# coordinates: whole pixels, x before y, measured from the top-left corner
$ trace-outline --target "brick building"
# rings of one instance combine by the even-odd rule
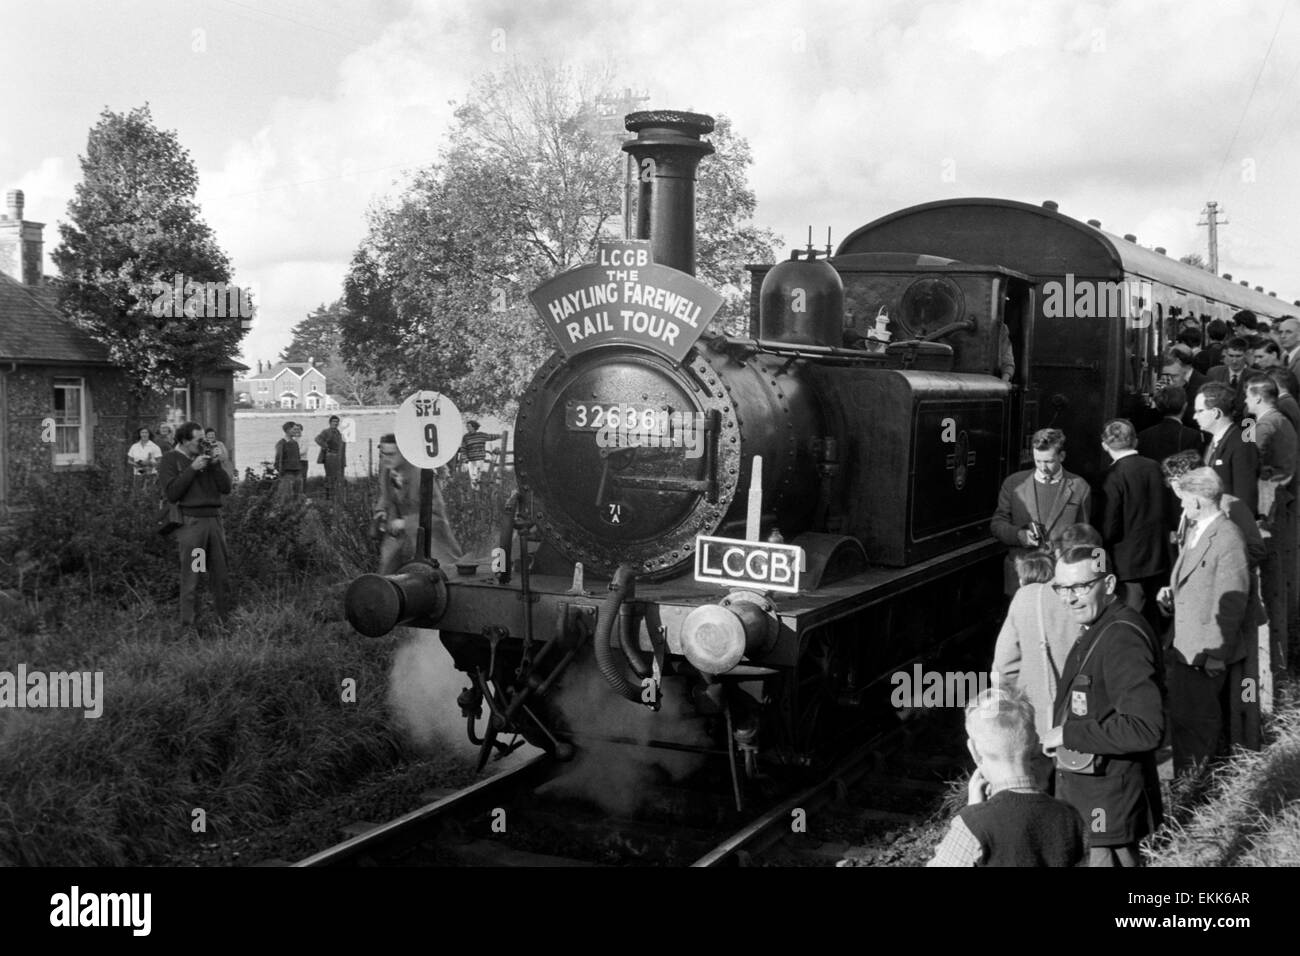
[[[108,360],[106,349],[71,324],[59,312],[56,293],[43,277],[43,224],[24,220],[24,193],[16,190],[7,193],[5,210],[0,215],[0,518],[11,508],[21,507],[24,487],[44,473],[81,470],[94,465],[126,470],[126,452],[142,425],[155,430],[162,420],[183,421],[189,417],[216,428],[234,455],[233,372],[247,368],[233,361],[217,374],[178,384],[171,395],[139,403],[129,391],[126,373]]]
[[[260,408],[272,408],[318,410],[338,407],[338,402],[326,394],[326,378],[310,359],[307,363],[279,363],[262,369],[260,361],[258,371],[235,382],[235,390],[245,405]]]

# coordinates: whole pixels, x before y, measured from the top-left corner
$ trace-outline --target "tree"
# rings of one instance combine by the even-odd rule
[[[344,310],[341,298],[327,306],[323,303],[293,328],[291,344],[280,354],[279,361],[287,363],[304,363],[313,362],[326,378],[327,393],[340,398],[344,404],[361,405],[381,403],[386,398],[387,388],[367,375],[348,368],[340,353],[340,320]]]
[[[1208,271],[1209,267],[1200,253],[1193,252],[1180,257],[1179,261],[1183,263],[1191,265],[1199,269]]]
[[[62,241],[51,255],[62,276],[58,284],[62,310],[77,324],[107,348],[112,361],[128,371],[136,397],[163,391],[232,360],[254,312],[247,291],[232,285],[230,262],[201,218],[194,197],[198,182],[196,167],[174,132],[156,129],[147,104],[124,115],[105,110],[89,134],[86,153],[80,160],[83,176],[68,207],[70,222],[58,225]]]
[[[464,408],[507,413],[534,370],[553,348],[527,299],[527,292],[558,273],[593,260],[597,241],[620,237],[624,156],[602,130],[597,105],[612,86],[610,75],[556,67],[516,68],[480,79],[469,101],[455,112],[455,123],[440,162],[417,173],[401,196],[371,212],[368,235],[355,254],[346,280],[341,342],[350,367],[391,376],[395,396],[422,387],[436,387],[453,395]],[[746,283],[745,261],[772,261],[771,234],[748,225],[755,200],[745,181],[750,151],[723,116],[713,140],[717,153],[702,164],[698,192],[702,211],[698,240],[698,274],[726,295],[728,314],[741,312]]]

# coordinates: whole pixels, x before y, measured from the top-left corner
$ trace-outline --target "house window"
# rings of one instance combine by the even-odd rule
[[[85,393],[84,380],[79,378],[55,378],[54,383],[54,415],[55,431],[54,464],[59,465],[85,464],[89,462],[86,428]]]
[[[291,409],[296,407],[296,398],[290,393],[285,393],[280,400],[280,408]]]

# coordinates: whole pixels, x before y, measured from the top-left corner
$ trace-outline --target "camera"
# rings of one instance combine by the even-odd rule
[[[1050,545],[1047,528],[1041,522],[1031,521],[1029,525],[1029,531],[1036,539],[1036,548],[1043,550],[1047,550]]]
[[[199,441],[200,454],[210,456],[216,451],[216,441],[203,437]]]

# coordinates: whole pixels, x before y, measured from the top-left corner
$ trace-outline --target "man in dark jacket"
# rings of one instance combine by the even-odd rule
[[[1032,435],[1034,469],[1013,473],[1002,483],[996,510],[990,524],[991,534],[1011,548],[1005,560],[1004,581],[1006,594],[1013,595],[1018,588],[1018,578],[1014,566],[1014,558],[1028,551],[1049,549],[1070,525],[1091,520],[1090,488],[1084,479],[1064,470],[1066,436],[1058,429],[1042,429]]]
[[[1234,392],[1232,405],[1233,419],[1239,423],[1244,416],[1245,389],[1249,382],[1266,374],[1258,369],[1247,366],[1251,356],[1250,340],[1242,337],[1233,337],[1227,344],[1223,353],[1223,364],[1211,368],[1206,377],[1206,383],[1217,382],[1228,386]]]
[[[176,532],[181,578],[180,601],[180,619],[182,627],[195,625],[198,575],[206,575],[219,621],[225,623],[231,610],[227,569],[227,550],[221,518],[222,496],[230,493],[232,486],[230,475],[222,466],[220,455],[215,448],[204,447],[202,426],[194,422],[186,422],[177,428],[175,449],[163,456],[159,468],[159,491],[162,498],[179,505],[183,523]]]
[[[1188,405],[1184,414],[1183,423],[1189,427],[1196,426],[1192,414],[1192,404],[1201,387],[1206,383],[1207,378],[1193,367],[1193,356],[1191,350],[1182,345],[1174,345],[1167,350],[1162,359],[1161,373],[1162,385],[1176,385],[1184,389]]]
[[[1221,383],[1207,383],[1196,397],[1194,414],[1198,427],[1211,436],[1203,461],[1219,475],[1224,492],[1244,501],[1253,514],[1258,514],[1258,452],[1254,441],[1244,442],[1240,428],[1232,420],[1233,390]]]
[[[1138,454],[1133,426],[1125,418],[1106,422],[1102,434],[1102,445],[1113,461],[1103,481],[1104,506],[1101,530],[1105,547],[1111,552],[1115,564],[1113,569],[1122,588],[1121,597],[1132,609],[1140,611],[1154,627],[1159,618],[1154,599],[1168,567],[1167,530],[1165,511],[1165,487],[1160,465]]]
[[[1161,824],[1162,810],[1155,759],[1164,731],[1161,666],[1154,637],[1143,618],[1115,597],[1116,577],[1104,571],[1105,557],[1098,549],[1085,546],[1067,549],[1058,559],[1053,587],[1082,627],[1080,636],[1069,653],[1061,673],[1055,705],[1055,724],[1042,741],[1047,753],[1063,747],[1082,755],[1094,755],[1089,767],[1084,759],[1071,762],[1080,771],[1062,769],[1065,754],[1057,754],[1056,794],[1077,809],[1089,830],[1090,866],[1141,866],[1138,842]]]

